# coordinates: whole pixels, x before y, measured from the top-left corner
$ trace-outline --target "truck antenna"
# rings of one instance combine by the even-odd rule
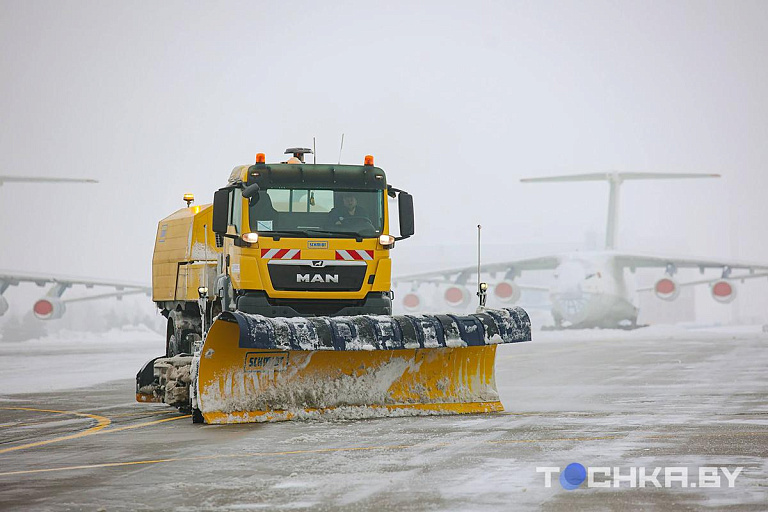
[[[477,284],[477,295],[479,298],[479,306],[477,310],[479,312],[484,311],[487,298],[487,290],[488,286],[487,283],[480,281],[481,257],[481,226],[479,223],[477,226]]]
[[[318,163],[316,161],[316,137],[313,136],[313,164],[314,164]]]
[[[342,132],[341,138],[341,142],[339,155],[338,164],[342,163],[341,162],[342,153],[344,140],[344,135]]]

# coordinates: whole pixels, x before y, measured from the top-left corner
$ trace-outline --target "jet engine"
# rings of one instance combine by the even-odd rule
[[[507,280],[503,280],[495,285],[493,289],[493,294],[496,299],[503,303],[515,303],[521,298],[521,289],[513,281]]]
[[[45,320],[57,319],[62,317],[65,312],[65,305],[59,298],[44,297],[35,302],[33,309],[33,313],[38,319]]]
[[[404,296],[402,300],[402,304],[405,310],[409,312],[414,312],[419,310],[422,306],[422,300],[420,295],[413,291],[408,293]]]
[[[659,298],[666,301],[673,301],[679,296],[679,287],[677,282],[670,276],[664,276],[655,283],[654,290],[655,295]]]
[[[471,299],[469,293],[463,286],[453,286],[446,288],[443,294],[443,299],[450,307],[461,308],[467,305]]]
[[[0,316],[2,316],[6,313],[9,308],[9,305],[6,298],[4,296],[0,295]]]
[[[718,302],[726,304],[732,302],[736,296],[736,288],[729,282],[725,280],[720,280],[713,283],[710,288],[711,297]]]

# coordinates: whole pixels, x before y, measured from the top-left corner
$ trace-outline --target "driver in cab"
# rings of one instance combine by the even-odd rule
[[[356,196],[351,193],[346,193],[341,195],[342,201],[342,206],[335,206],[329,213],[329,218],[331,223],[339,226],[343,224],[346,219],[362,218],[371,221],[367,211],[363,207],[358,205]]]

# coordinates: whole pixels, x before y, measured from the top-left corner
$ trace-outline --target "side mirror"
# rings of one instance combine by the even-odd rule
[[[214,194],[212,221],[212,229],[214,233],[222,234],[222,235],[226,234],[228,228],[229,212],[229,200],[231,189],[226,188],[218,190]]]
[[[396,238],[399,240],[410,237],[414,234],[414,218],[413,197],[406,192],[401,191],[398,196],[398,206],[400,229],[400,237]]]
[[[250,206],[258,202],[260,197],[259,193],[260,189],[259,185],[256,183],[246,186],[242,191],[242,196],[248,200]]]

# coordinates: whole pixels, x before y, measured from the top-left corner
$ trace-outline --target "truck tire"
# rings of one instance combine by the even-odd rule
[[[188,335],[196,333],[191,329],[182,329],[177,327],[172,317],[168,317],[168,322],[166,342],[166,357],[172,357],[181,354],[192,354],[191,343]]]
[[[166,351],[165,356],[169,357],[173,356],[172,351],[175,350],[176,340],[175,324],[172,318],[169,316],[167,321],[166,344]]]

